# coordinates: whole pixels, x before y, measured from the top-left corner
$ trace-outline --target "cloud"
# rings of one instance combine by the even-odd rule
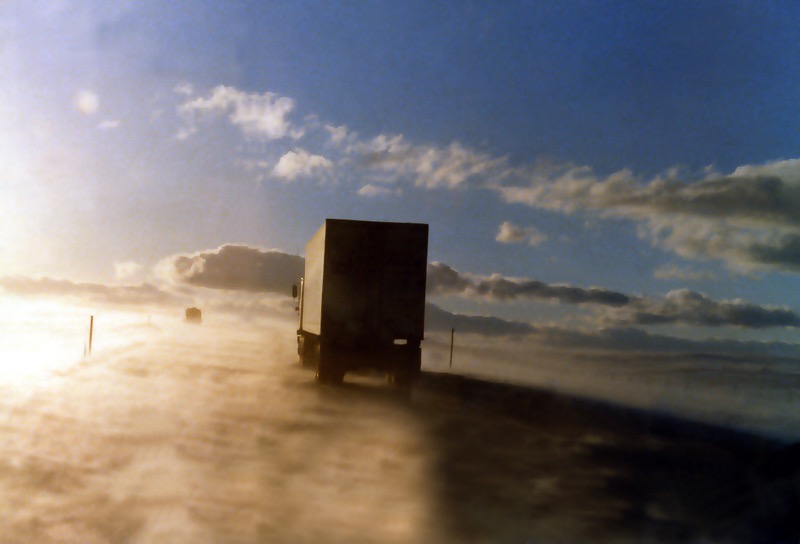
[[[496,241],[507,244],[518,243],[527,241],[528,245],[535,246],[540,244],[547,240],[547,236],[533,227],[519,227],[514,225],[509,222],[503,222],[500,226]]]
[[[756,268],[776,268],[793,271],[800,270],[800,158],[756,166],[742,166],[727,176],[710,171],[694,182],[681,179],[688,176],[678,168],[645,183],[629,170],[624,169],[605,177],[597,176],[590,167],[569,165],[539,165],[520,175],[527,181],[521,184],[489,183],[506,202],[570,213],[581,211],[595,212],[599,215],[632,219],[640,222],[640,233],[655,245],[689,258],[722,260],[730,269],[747,271]]]
[[[427,189],[455,189],[470,185],[495,190],[507,203],[518,203],[568,214],[579,212],[638,221],[640,235],[654,245],[689,259],[720,260],[731,270],[742,272],[768,268],[800,272],[800,158],[755,166],[741,166],[726,176],[708,168],[698,176],[681,168],[674,168],[649,180],[644,180],[627,168],[601,177],[589,166],[541,163],[512,167],[506,158],[482,153],[456,142],[444,147],[414,144],[400,135],[384,134],[365,140],[343,127],[327,126],[328,134],[365,174],[380,182],[380,186],[405,181]],[[518,227],[509,223],[502,226],[496,240],[506,243],[528,241],[532,246],[545,240],[545,236],[530,227]],[[377,192],[367,188],[368,194]]]
[[[509,279],[496,274],[488,278],[482,279],[474,283],[470,290],[480,296],[499,301],[509,301],[521,298],[538,298],[573,304],[581,304],[588,303],[612,306],[624,306],[630,302],[630,297],[622,293],[599,288],[584,288],[567,285],[548,284],[534,280]]]
[[[186,122],[175,137],[185,139],[197,131],[200,119],[227,115],[228,121],[247,135],[269,139],[300,138],[308,131],[320,131],[329,156],[298,148],[283,155],[273,169],[272,176],[288,180],[339,170],[355,170],[346,177],[365,180],[358,194],[376,197],[392,184],[409,183],[421,188],[450,190],[471,187],[494,190],[505,202],[568,213],[591,213],[601,217],[630,219],[638,223],[639,235],[654,245],[688,259],[719,260],[732,270],[744,273],[763,268],[800,272],[800,158],[757,165],[744,165],[725,176],[709,167],[699,173],[676,167],[647,180],[627,169],[600,176],[590,166],[540,162],[530,165],[512,165],[507,157],[485,153],[457,142],[442,146],[413,143],[400,134],[382,134],[364,139],[344,125],[326,124],[312,114],[305,116],[302,127],[289,121],[295,106],[293,99],[272,93],[247,93],[230,86],[218,85],[206,96],[196,97],[190,84],[178,84],[173,91],[187,99],[178,109]],[[546,238],[532,227],[520,227],[510,224],[502,226],[496,240],[505,243],[526,242],[535,246]]]
[[[0,277],[0,286],[6,293],[21,296],[43,296],[47,297],[60,296],[74,298],[85,303],[97,303],[115,305],[159,305],[177,301],[174,296],[150,284],[144,283],[137,285],[108,285],[92,283],[78,283],[67,280],[44,277],[40,278],[32,278],[20,276]]]
[[[99,108],[99,98],[97,94],[88,90],[81,90],[76,95],[74,99],[74,104],[77,110],[83,114],[89,116],[95,114]]]
[[[460,333],[472,333],[487,336],[514,335],[522,335],[531,333],[536,330],[533,326],[525,322],[506,320],[491,316],[474,316],[451,313],[429,302],[425,309],[425,326],[427,331],[449,331],[453,328]]]
[[[481,186],[490,181],[496,185],[514,173],[506,156],[498,157],[475,149],[456,141],[444,146],[415,143],[400,134],[383,133],[370,138],[364,138],[344,125],[323,124],[322,128],[327,136],[328,146],[340,151],[343,155],[342,165],[348,165],[359,170],[362,177],[366,177],[383,185],[395,183],[410,183],[422,188],[451,190],[463,187],[470,183]]]
[[[277,163],[272,171],[273,176],[290,181],[294,180],[299,177],[310,177],[314,175],[323,176],[333,168],[333,163],[328,159],[320,155],[314,155],[300,148],[297,148],[284,154]]]
[[[133,276],[137,273],[143,268],[141,264],[133,261],[126,261],[114,263],[115,275],[116,280],[122,280],[127,279]]]
[[[793,233],[776,236],[767,241],[763,242],[758,241],[747,246],[744,251],[750,261],[762,264],[777,266],[789,270],[796,271],[800,271],[800,233]]]
[[[715,301],[702,294],[686,289],[678,289],[670,292],[661,300],[638,299],[625,307],[609,312],[609,320],[616,323],[644,325],[675,324],[710,326],[734,326],[746,328],[787,327],[800,327],[800,317],[789,308],[779,307],[763,306],[739,300],[725,301]]]
[[[689,268],[684,268],[674,265],[665,265],[658,268],[654,271],[654,278],[662,280],[702,281],[707,280],[713,280],[717,279],[716,274],[710,272],[700,271]]]
[[[688,259],[719,260],[732,270],[742,273],[764,268],[800,272],[800,159],[777,161],[761,165],[745,165],[724,176],[710,167],[698,173],[675,167],[655,177],[644,178],[625,168],[602,176],[589,166],[540,162],[530,165],[512,165],[507,157],[482,152],[456,141],[442,146],[413,143],[400,134],[385,133],[365,139],[344,125],[326,124],[312,114],[305,116],[302,127],[289,121],[295,106],[293,99],[272,93],[247,93],[230,86],[218,85],[206,96],[195,97],[192,86],[180,84],[173,90],[187,99],[177,109],[186,122],[176,135],[179,140],[192,136],[202,119],[227,115],[228,121],[247,135],[269,139],[300,138],[308,131],[321,133],[326,156],[298,148],[284,154],[272,170],[273,177],[289,180],[339,170],[348,170],[346,178],[365,180],[358,193],[367,197],[386,193],[391,184],[407,183],[427,189],[487,188],[496,192],[504,201],[566,213],[589,213],[601,217],[629,219],[638,223],[639,235],[653,245]],[[532,227],[520,227],[510,224],[502,226],[496,240],[505,243],[526,242],[535,246],[546,238]]]
[[[787,327],[800,327],[800,316],[788,308],[763,306],[739,300],[725,301],[716,301],[696,292],[685,289],[671,291],[662,299],[652,299],[632,296],[619,292],[598,288],[584,288],[566,285],[551,284],[529,279],[506,278],[497,274],[487,277],[462,274],[443,263],[436,262],[428,264],[427,285],[428,294],[434,296],[461,296],[467,298],[480,298],[502,302],[537,299],[551,300],[569,304],[593,304],[609,307],[601,318],[603,322],[618,325],[657,325],[668,324],[714,326],[734,326],[746,328]]]
[[[304,272],[304,259],[300,256],[288,254],[273,250],[265,250],[244,245],[226,244],[212,250],[208,250],[186,255],[180,254],[165,258],[156,267],[156,272],[160,277],[174,282],[215,289],[238,290],[257,292],[271,292],[288,295],[291,291],[291,286],[299,281]]]
[[[352,141],[354,136],[345,125],[338,126],[330,125],[325,125],[324,128],[330,138],[330,142],[335,146],[343,146],[353,142]]]
[[[197,132],[197,128],[194,124],[187,126],[181,128],[176,132],[174,137],[178,140],[182,141],[187,139]]]
[[[194,86],[188,82],[180,82],[173,87],[173,92],[178,95],[187,96],[194,96],[195,92]]]
[[[457,142],[445,147],[411,144],[401,135],[380,135],[368,140],[357,140],[346,147],[347,152],[358,157],[358,164],[367,169],[388,177],[388,181],[409,180],[418,186],[430,189],[453,189],[463,185],[469,180],[490,177],[500,179],[507,168],[506,158],[494,158],[488,154],[475,151]]]
[[[248,135],[273,139],[290,138],[299,139],[308,131],[321,131],[327,138],[328,151],[339,155],[336,162],[344,167],[359,169],[362,177],[385,184],[404,182],[431,189],[441,188],[452,189],[462,186],[469,181],[489,178],[498,181],[509,171],[506,157],[498,158],[475,150],[457,142],[445,146],[415,145],[400,135],[380,134],[370,139],[362,139],[346,126],[321,123],[313,114],[306,117],[302,127],[294,125],[288,120],[295,106],[293,99],[268,92],[261,94],[243,92],[233,87],[222,85],[215,87],[208,96],[194,97],[192,87],[181,84],[173,89],[176,93],[187,97],[186,101],[177,108],[186,123],[176,134],[177,139],[186,139],[198,130],[198,122],[205,118],[227,114],[229,122]],[[308,168],[330,170],[335,165],[331,160],[313,152],[295,149],[283,156],[273,175],[286,179],[309,174]],[[376,193],[368,190],[367,195]]]
[[[472,280],[457,271],[444,263],[438,262],[433,262],[428,264],[426,286],[428,294],[433,295],[443,295],[458,294],[464,292],[472,285]]]
[[[800,271],[800,233],[788,232],[779,227],[765,227],[755,228],[738,225],[733,221],[725,219],[713,221],[701,218],[683,218],[654,216],[640,226],[640,235],[650,240],[653,245],[672,251],[683,258],[692,259],[717,259],[722,261],[733,271],[747,273],[771,268],[791,272]]]
[[[359,189],[357,193],[358,195],[368,197],[376,197],[380,196],[397,195],[402,193],[399,189],[392,189],[385,187],[368,184]]]
[[[427,282],[429,295],[458,295],[470,298],[483,298],[495,301],[506,302],[524,299],[537,299],[550,300],[572,304],[597,304],[615,307],[623,306],[631,302],[631,297],[619,292],[598,288],[584,288],[567,285],[549,284],[535,280],[527,279],[506,278],[498,274],[486,277],[462,275],[444,263],[434,262],[429,265]]]
[[[189,135],[194,129],[197,118],[205,115],[212,116],[227,113],[229,122],[243,131],[247,135],[263,137],[272,140],[288,137],[297,138],[302,134],[301,130],[293,128],[288,118],[295,105],[293,99],[268,92],[261,94],[253,93],[249,94],[232,87],[221,85],[214,88],[207,98],[200,97],[187,101],[178,107],[178,111],[190,124],[190,128],[183,130],[180,134]]]
[[[598,177],[589,166],[547,165],[536,168],[527,174],[528,186],[495,187],[508,202],[516,202],[538,207],[570,212],[579,209],[599,210],[624,217],[643,218],[652,213],[711,218],[734,218],[754,224],[800,226],[800,216],[796,213],[800,208],[800,159],[769,164],[762,167],[741,167],[727,177],[712,173],[702,179],[692,182],[679,179],[680,170],[673,170],[644,184],[629,169],[623,169],[604,178]]]

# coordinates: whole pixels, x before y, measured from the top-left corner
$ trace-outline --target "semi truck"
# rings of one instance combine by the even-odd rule
[[[298,357],[303,366],[314,368],[318,382],[340,384],[348,371],[375,370],[386,372],[390,383],[400,387],[410,385],[420,372],[425,306],[428,234],[428,224],[327,219],[306,245],[305,267],[299,290],[293,285],[293,296],[298,297],[299,326],[297,330]]]

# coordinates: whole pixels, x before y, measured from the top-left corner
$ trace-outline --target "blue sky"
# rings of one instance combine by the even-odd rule
[[[5,2],[0,12],[0,208],[0,273],[7,293],[19,289],[20,281],[58,278],[72,285],[91,284],[97,290],[144,285],[167,292],[182,282],[202,287],[201,272],[165,268],[181,255],[223,264],[221,246],[235,243],[261,259],[270,250],[297,256],[326,217],[425,222],[431,225],[429,260],[449,267],[429,299],[448,312],[587,332],[622,326],[669,337],[797,342],[800,307],[800,130],[799,8],[794,2],[484,2],[74,2]],[[630,297],[621,306],[582,297],[591,288]],[[232,276],[243,268],[224,265]]]

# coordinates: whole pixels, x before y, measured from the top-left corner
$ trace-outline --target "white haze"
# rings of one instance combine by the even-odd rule
[[[431,370],[460,373],[513,383],[522,384],[619,405],[658,411],[695,421],[714,424],[790,441],[800,440],[800,365],[796,359],[762,355],[744,356],[710,356],[699,354],[625,352],[572,349],[549,349],[524,340],[492,339],[470,335],[456,336],[452,369],[449,361],[450,335],[428,336],[425,353],[425,366]]]
[[[658,410],[689,419],[723,425],[788,440],[800,440],[800,366],[795,359],[759,355],[734,357],[650,353],[548,348],[531,341],[466,334],[456,334],[453,368],[449,363],[450,336],[429,332],[423,347],[423,369],[471,375],[499,381],[522,384],[632,407]],[[54,374],[79,363],[88,347],[89,315],[95,314],[93,348],[94,358],[143,346],[154,341],[169,342],[177,340],[166,333],[181,318],[177,310],[115,311],[0,296],[0,360],[5,363],[0,378],[0,384],[23,393],[44,383]],[[239,335],[248,330],[257,337],[269,330],[285,351],[284,360],[293,361],[294,317],[285,307],[282,312],[260,313],[261,318],[243,321],[228,313],[206,316],[206,324],[218,327],[214,340],[237,329]],[[241,354],[234,350],[224,356],[228,364],[235,364]],[[253,311],[235,306],[228,311]]]
[[[390,400],[376,402],[368,393],[344,396],[317,388],[311,375],[294,366],[293,328],[289,322],[206,321],[198,327],[175,317],[107,313],[95,316],[96,347],[91,357],[63,358],[45,372],[4,374],[0,418],[4,430],[0,450],[0,503],[16,506],[0,511],[0,541],[5,542],[375,542],[405,542],[429,540],[421,532],[435,527],[423,487],[427,484],[424,433],[416,428],[416,420]],[[59,348],[70,344],[66,337],[77,332],[71,347],[79,348],[88,329],[60,330]]]
[[[690,514],[669,508],[688,497],[648,497],[647,518],[630,517],[631,505],[608,493],[610,478],[626,474],[592,453],[597,448],[635,445],[636,437],[598,425],[575,424],[550,410],[526,424],[421,388],[408,396],[395,394],[377,377],[349,375],[343,388],[320,387],[296,362],[293,315],[244,321],[231,315],[205,315],[201,326],[184,322],[180,312],[144,313],[96,311],[93,354],[83,358],[90,308],[42,306],[5,307],[4,332],[14,323],[16,334],[5,336],[0,401],[0,503],[15,507],[0,509],[0,542],[106,542],[286,543],[658,542],[663,539],[649,529],[667,524],[695,527]],[[524,344],[457,336],[453,371],[481,375],[637,406],[798,439],[796,388],[800,378],[788,363],[613,356],[562,351],[530,351]],[[429,370],[449,372],[449,337],[432,335],[425,341],[424,366]],[[669,448],[660,438],[650,436],[648,444]]]

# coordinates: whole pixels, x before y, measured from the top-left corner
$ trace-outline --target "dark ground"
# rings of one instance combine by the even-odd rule
[[[800,447],[717,427],[682,420],[665,415],[564,396],[530,388],[489,382],[459,376],[427,373],[421,378],[418,395],[440,396],[462,407],[440,418],[433,427],[439,446],[438,472],[442,483],[440,490],[452,530],[469,542],[522,542],[550,526],[545,542],[572,542],[574,537],[587,542],[614,541],[626,534],[634,541],[775,543],[800,541]]]

